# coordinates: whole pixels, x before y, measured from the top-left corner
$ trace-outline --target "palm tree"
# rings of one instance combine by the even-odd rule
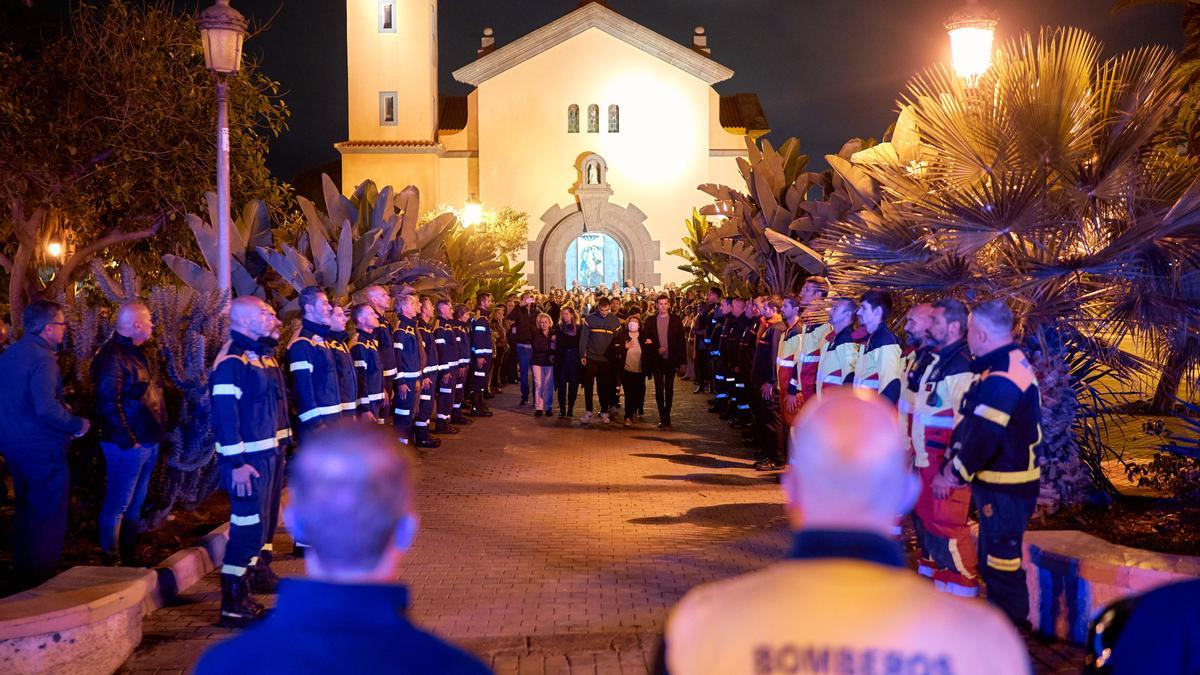
[[[1176,58],[1165,48],[1147,47],[1102,60],[1100,43],[1083,31],[1063,27],[1017,38],[997,51],[992,69],[970,89],[948,67],[935,67],[912,81],[901,103],[904,111],[889,144],[854,155],[848,165],[870,177],[866,192],[878,190],[878,205],[864,204],[833,225],[821,239],[834,281],[852,287],[880,287],[917,299],[954,295],[970,302],[1005,298],[1020,318],[1025,344],[1037,372],[1043,398],[1045,500],[1062,505],[1113,492],[1100,464],[1106,452],[1100,431],[1107,407],[1100,375],[1124,378],[1147,367],[1149,361],[1117,347],[1124,340],[1148,354],[1182,324],[1194,331],[1200,310],[1192,280],[1200,262],[1200,194],[1196,159],[1187,155],[1171,122],[1183,94]]]

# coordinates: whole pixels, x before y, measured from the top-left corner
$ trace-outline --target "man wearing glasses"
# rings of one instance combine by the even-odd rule
[[[16,501],[16,514],[13,537],[13,572],[21,587],[32,587],[56,574],[61,558],[67,524],[69,489],[67,450],[72,439],[83,436],[90,428],[89,420],[73,415],[63,400],[63,385],[55,353],[65,337],[66,325],[63,308],[56,303],[40,300],[27,305],[22,315],[24,336],[0,356],[0,449],[13,476]]]

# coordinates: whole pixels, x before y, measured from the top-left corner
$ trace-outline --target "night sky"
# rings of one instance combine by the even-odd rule
[[[679,43],[690,45],[693,27],[706,26],[714,59],[736,71],[733,79],[716,85],[719,93],[756,92],[774,131],[768,136],[775,143],[794,135],[817,165],[824,154],[836,152],[846,139],[857,136],[878,138],[895,118],[896,100],[910,77],[932,63],[948,59],[947,37],[941,24],[962,0],[609,0],[611,8]],[[260,59],[264,72],[282,83],[292,114],[289,131],[274,144],[269,164],[284,179],[338,158],[331,144],[346,139],[345,0],[233,0],[232,4],[263,28],[246,46]],[[1091,31],[1103,41],[1109,54],[1152,42],[1181,46],[1180,8],[1145,6],[1111,16],[1111,0],[986,0],[1002,16],[998,39],[1045,25],[1075,25]],[[450,94],[466,94],[470,88],[453,80],[450,72],[473,60],[483,27],[494,26],[499,47],[573,10],[578,0],[440,0],[440,90]]]

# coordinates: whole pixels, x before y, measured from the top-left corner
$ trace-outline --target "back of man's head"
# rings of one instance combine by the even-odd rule
[[[826,393],[804,407],[790,432],[789,471],[783,482],[793,526],[811,529],[876,531],[885,534],[889,533],[896,514],[906,511],[915,500],[918,486],[907,469],[904,436],[894,407],[879,395],[859,389],[839,388]]]
[[[361,577],[377,572],[396,546],[406,547],[408,542],[397,542],[398,537],[412,538],[412,492],[411,459],[390,431],[365,423],[346,423],[320,430],[304,443],[291,465],[289,518],[312,548],[316,564],[309,563],[309,575],[332,579]]]

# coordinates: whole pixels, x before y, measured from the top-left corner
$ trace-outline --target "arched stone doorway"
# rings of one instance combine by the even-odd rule
[[[603,235],[610,239],[619,251],[621,274],[617,281],[622,284],[626,277],[651,286],[660,285],[660,275],[654,272],[654,263],[661,258],[660,242],[653,240],[645,225],[646,215],[632,203],[622,208],[608,201],[613,192],[607,181],[607,164],[603,158],[593,153],[584,153],[576,163],[576,182],[570,191],[576,196],[576,202],[566,207],[554,205],[541,216],[543,224],[536,239],[529,243],[528,254],[537,267],[528,275],[530,283],[544,290],[555,287],[568,288],[568,255],[573,245],[576,253],[574,269],[578,269],[579,239],[584,235]],[[604,238],[596,237],[591,242],[604,242]],[[610,255],[617,255],[610,244]]]
[[[529,244],[529,256],[536,264],[535,270],[529,274],[529,283],[541,289],[569,287],[566,271],[568,249],[584,234],[600,234],[609,236],[623,252],[623,278],[632,278],[636,284],[643,282],[650,286],[660,286],[660,275],[654,271],[654,262],[660,259],[660,242],[654,241],[643,223],[647,216],[634,206],[621,207],[608,203],[600,211],[599,225],[584,228],[583,215],[577,204],[567,208],[556,206],[548,210],[542,218],[544,224],[537,238]]]

